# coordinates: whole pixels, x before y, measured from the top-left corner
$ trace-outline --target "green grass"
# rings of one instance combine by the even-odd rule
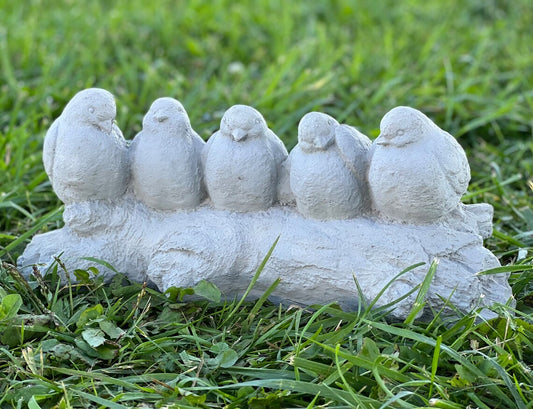
[[[528,0],[376,1],[372,0],[323,2],[261,0],[253,1],[94,1],[88,2],[33,0],[22,2],[0,0],[0,253],[4,262],[0,271],[0,408],[132,407],[245,407],[254,408],[317,407],[406,408],[428,406],[446,408],[533,408],[533,288],[532,281],[533,211],[531,207],[533,184],[533,12]],[[427,113],[436,123],[459,138],[470,159],[473,179],[465,201],[471,203],[488,202],[495,207],[494,234],[485,244],[512,273],[510,279],[517,302],[516,310],[498,305],[499,319],[477,324],[475,312],[446,320],[438,315],[432,323],[387,321],[384,311],[343,312],[334,306],[317,307],[314,311],[281,307],[261,300],[256,303],[217,302],[216,290],[206,285],[195,290],[210,299],[186,304],[176,295],[168,297],[119,277],[107,286],[93,272],[68,272],[82,280],[77,284],[60,284],[53,270],[44,278],[25,283],[11,267],[33,234],[61,227],[61,204],[52,191],[41,162],[42,140],[47,129],[76,91],[92,86],[104,87],[115,94],[118,106],[117,122],[128,139],[140,130],[142,117],[155,97],[174,96],[184,103],[195,129],[206,139],[217,129],[223,111],[237,102],[255,106],[290,149],[296,142],[297,121],[308,111],[319,110],[357,127],[372,138],[378,135],[380,118],[395,105],[410,105]]]

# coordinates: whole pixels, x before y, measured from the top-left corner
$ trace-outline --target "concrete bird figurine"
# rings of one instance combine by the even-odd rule
[[[327,114],[316,112],[310,112],[301,119],[298,129],[298,143],[290,153],[290,186],[296,200],[296,204],[299,211],[304,216],[317,219],[342,219],[353,218],[363,214],[368,210],[368,189],[366,184],[367,156],[371,141],[364,135],[351,126],[341,125],[333,118]]]
[[[262,115],[252,107],[244,105],[234,105],[225,112],[222,119],[220,129],[208,141],[204,149],[203,158],[206,187],[213,206],[218,209],[222,209],[240,212],[267,210],[277,199],[278,184],[281,165],[288,155],[285,147],[281,141],[268,127]]]
[[[57,196],[67,205],[92,200],[115,199],[123,195],[128,186],[129,174],[128,153],[126,143],[119,128],[114,122],[116,114],[116,107],[113,95],[106,90],[95,88],[90,88],[79,92],[68,103],[61,114],[54,122],[45,136],[43,152],[43,163]]]
[[[383,118],[380,125],[380,134],[372,146],[368,177],[373,203],[377,211],[386,218],[402,222],[425,224],[437,222],[443,219],[459,205],[461,198],[467,189],[470,178],[470,168],[464,151],[457,141],[448,133],[441,129],[420,111],[409,107],[399,106],[388,112]]]
[[[137,198],[147,205],[157,210],[170,211],[182,209],[189,209],[197,207],[205,197],[205,191],[203,185],[200,155],[205,143],[191,126],[189,118],[182,104],[173,98],[165,97],[154,101],[143,120],[143,129],[134,139],[131,146],[131,165],[133,190]]]

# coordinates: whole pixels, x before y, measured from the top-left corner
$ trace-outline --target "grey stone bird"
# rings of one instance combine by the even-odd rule
[[[189,118],[182,104],[173,98],[165,97],[154,101],[143,120],[143,129],[133,140],[131,148],[131,161],[132,185],[136,197],[147,205],[155,209],[168,211],[193,208],[199,205],[206,195],[203,186],[200,156],[205,143],[191,126]]]
[[[114,199],[123,195],[128,186],[129,174],[128,153],[126,143],[119,128],[114,122],[116,114],[116,107],[113,95],[106,90],[95,88],[91,88],[79,92],[68,103],[61,114],[54,122],[46,134],[43,149],[43,164],[57,195],[66,205],[91,200]]]
[[[409,107],[399,106],[388,112],[383,118],[380,125],[381,133],[372,146],[370,164],[368,176],[372,199],[376,210],[386,218],[403,222],[423,224],[438,222],[443,219],[459,205],[461,198],[467,189],[470,178],[470,168],[464,151],[457,141],[448,133],[441,129],[420,111]]]
[[[298,129],[298,143],[290,153],[290,186],[295,198],[298,210],[303,216],[319,219],[344,219],[357,217],[368,210],[368,189],[366,184],[367,156],[371,141],[364,135],[351,126],[341,125],[332,117],[323,113],[315,112],[310,112],[301,119]]]
[[[267,210],[277,199],[278,184],[281,165],[288,155],[285,147],[281,141],[268,127],[262,115],[252,107],[244,105],[234,105],[225,112],[222,119],[220,129],[208,141],[204,149],[203,158],[206,188],[214,208],[241,212]]]

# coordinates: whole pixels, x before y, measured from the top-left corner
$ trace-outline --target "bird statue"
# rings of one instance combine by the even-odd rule
[[[123,195],[127,189],[129,177],[129,169],[127,145],[121,131],[115,123],[116,107],[113,95],[104,89],[90,88],[78,92],[68,103],[59,117],[55,120],[45,136],[43,151],[43,163],[46,172],[58,197],[67,205],[92,200],[115,199]]]
[[[290,154],[290,186],[295,198],[298,211],[306,217],[318,219],[344,219],[353,218],[361,215],[367,211],[369,206],[369,195],[366,183],[367,161],[367,156],[371,143],[370,139],[352,127],[340,124],[332,117],[326,114],[318,112],[310,112],[301,119],[298,128],[298,143]]]
[[[217,209],[221,209],[239,212],[259,211],[268,209],[277,200],[278,184],[281,165],[288,156],[287,150],[280,139],[269,129],[263,116],[254,108],[244,105],[234,105],[225,112],[222,118],[220,128],[208,141],[202,154],[204,167],[206,187],[213,206]]]
[[[144,117],[142,131],[135,136],[131,146],[131,162],[132,184],[135,196],[146,205],[157,210],[168,211],[183,209],[191,209],[197,207],[205,197],[200,157],[205,143],[193,129],[186,111],[180,102],[173,98],[165,97],[154,101]]]
[[[377,212],[387,219],[395,221],[418,224],[434,223],[443,219],[459,205],[461,198],[467,190],[470,178],[470,168],[464,151],[455,138],[440,128],[421,112],[410,107],[400,106],[388,112],[381,121],[380,134],[371,148],[368,178],[373,204]]]

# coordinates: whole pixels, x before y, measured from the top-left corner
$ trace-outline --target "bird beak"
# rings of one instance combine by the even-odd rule
[[[303,151],[306,152],[312,152],[313,148],[312,150],[313,147],[309,142],[305,141],[301,140],[303,141],[299,141],[298,144]]]
[[[378,145],[383,146],[387,146],[391,145],[391,141],[390,138],[388,138],[386,134],[380,134],[376,140],[375,143]]]
[[[107,134],[111,134],[113,128],[114,120],[115,119],[110,119],[112,120],[103,120],[98,123],[99,128],[105,133]]]
[[[246,139],[247,135],[247,133],[241,129],[237,128],[239,129],[235,129],[231,134],[233,138],[236,142],[239,142]]]
[[[314,143],[315,147],[320,150],[325,150],[328,146],[330,142],[330,138],[328,137],[326,137],[322,136],[324,137],[319,137],[315,138]]]

